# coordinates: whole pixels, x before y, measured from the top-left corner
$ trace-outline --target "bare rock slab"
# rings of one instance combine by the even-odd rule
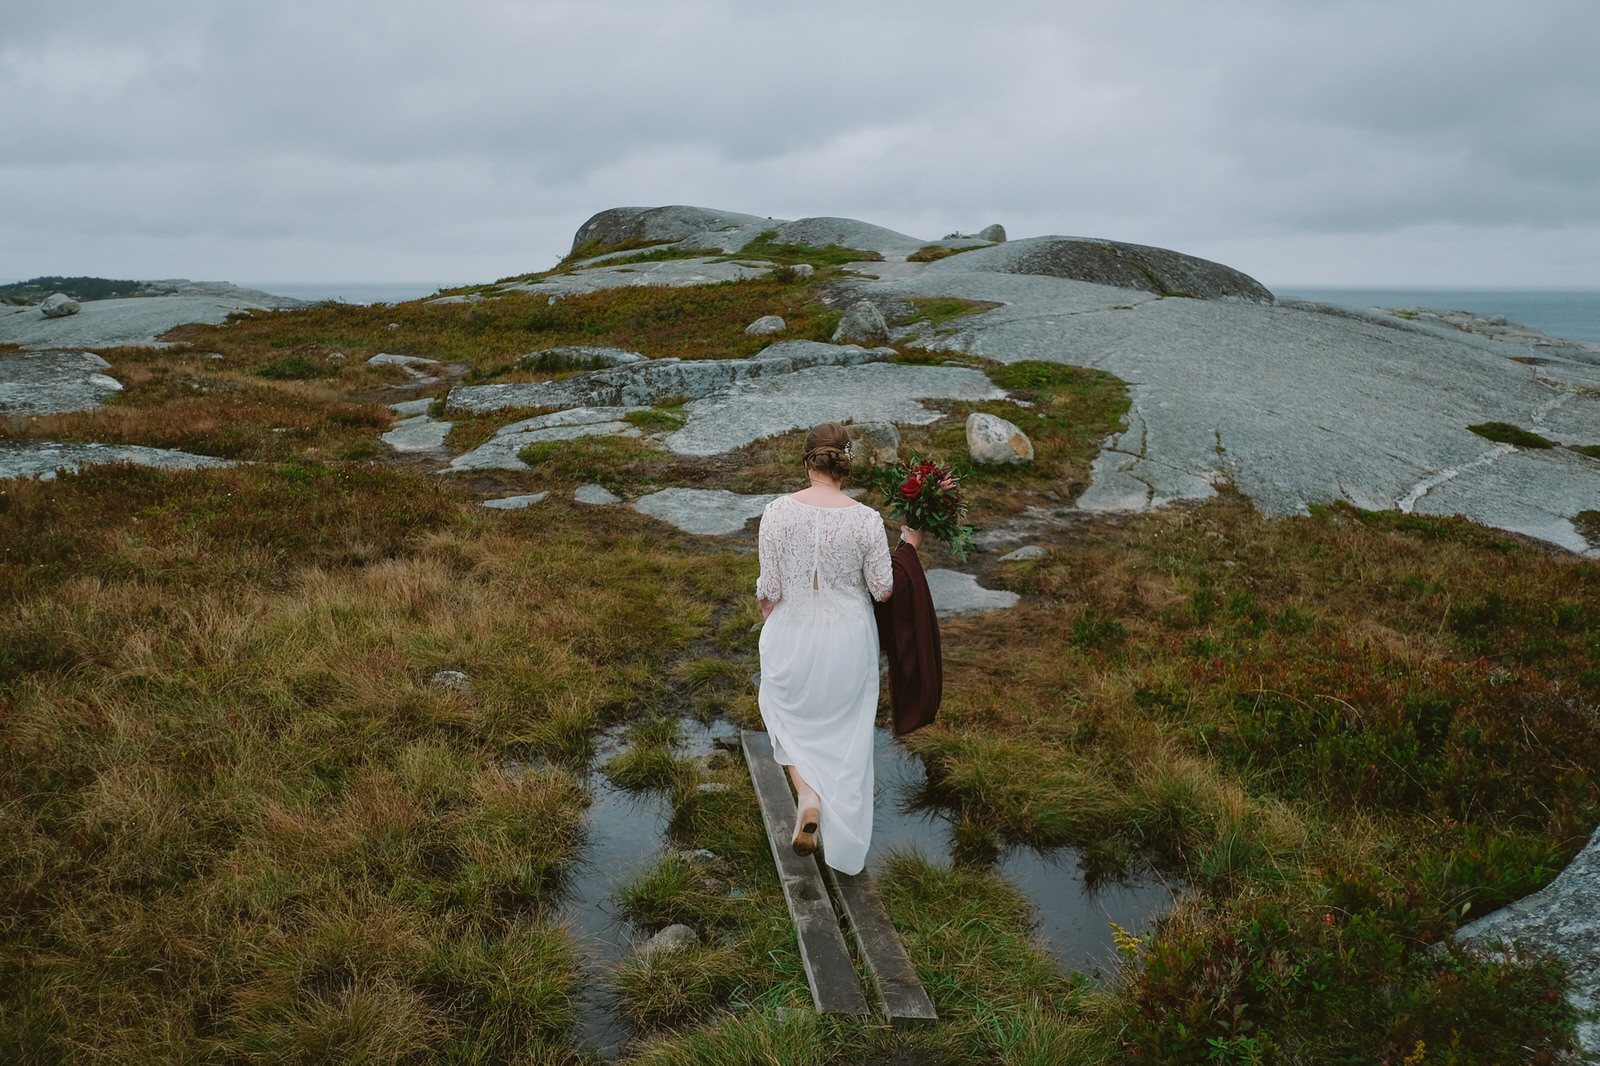
[[[46,319],[35,307],[0,309],[0,342],[17,344],[27,349],[105,348],[119,346],[162,346],[157,338],[177,326],[190,323],[220,324],[233,312],[306,306],[302,301],[218,282],[177,281],[144,283],[156,295],[81,302],[80,311],[66,318]]]
[[[525,508],[542,501],[549,496],[548,490],[531,494],[522,494],[483,500],[480,504],[487,508],[501,510],[513,510]]]
[[[1600,1008],[1600,829],[1570,865],[1545,888],[1458,929],[1458,938],[1486,945],[1497,941],[1534,947],[1558,958],[1570,968],[1573,982],[1568,994],[1569,1001],[1581,1011],[1592,1012]],[[1600,1020],[1591,1017],[1578,1023],[1577,1036],[1582,1047],[1590,1054],[1600,1052]]]
[[[452,422],[434,420],[424,413],[396,422],[393,428],[381,436],[381,440],[396,451],[403,453],[437,453],[445,450],[445,441],[453,426]]]
[[[622,502],[621,498],[599,484],[587,484],[578,487],[574,492],[574,499],[579,502],[590,505],[602,506],[615,505]]]
[[[962,572],[944,569],[932,569],[925,572],[936,613],[942,618],[959,617],[1008,609],[1020,602],[1020,595],[1011,591],[986,589],[978,585],[976,577]]]
[[[37,477],[46,480],[53,479],[58,470],[77,471],[87,466],[126,463],[171,470],[187,470],[233,466],[232,461],[178,451],[139,446],[27,440],[0,440],[0,478]]]
[[[943,416],[918,401],[926,399],[979,400],[1003,398],[1004,394],[982,372],[961,368],[872,363],[850,367],[816,367],[765,379],[744,382],[686,405],[687,425],[663,439],[667,448],[679,454],[705,456],[734,450],[756,440],[829,421],[881,422],[924,425]]]
[[[724,490],[712,490],[685,488],[669,488],[642,497],[633,504],[635,510],[669,523],[686,532],[704,535],[729,535],[741,532],[749,520],[759,516],[776,495],[743,495]]]
[[[529,469],[518,456],[523,449],[533,443],[576,439],[580,437],[614,435],[636,437],[642,432],[624,420],[628,413],[644,409],[635,407],[580,407],[530,418],[500,428],[494,437],[479,447],[452,460],[447,472],[493,469],[524,470]]]
[[[787,328],[785,320],[781,317],[776,315],[767,315],[757,319],[745,328],[745,334],[753,336],[765,336],[781,333]]]
[[[0,354],[0,415],[28,415],[75,412],[95,409],[123,389],[121,383],[103,372],[112,368],[103,358],[86,352],[45,351]]]

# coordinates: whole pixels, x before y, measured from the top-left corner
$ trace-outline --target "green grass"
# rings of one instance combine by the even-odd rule
[[[809,264],[818,270],[860,261],[877,262],[883,260],[883,256],[875,251],[855,249],[834,244],[818,247],[809,245],[776,243],[777,230],[761,233],[728,259],[760,259],[783,265]]]
[[[1590,458],[1600,459],[1600,445],[1569,445],[1568,447],[1572,450]]]
[[[926,321],[937,326],[956,318],[985,312],[1001,305],[993,302],[951,297],[936,297],[934,298],[911,298],[907,301],[917,308],[918,313],[911,321]]]
[[[1493,421],[1466,427],[1472,432],[1491,441],[1510,444],[1518,447],[1534,449],[1548,449],[1554,447],[1555,443],[1540,435],[1505,422]]]

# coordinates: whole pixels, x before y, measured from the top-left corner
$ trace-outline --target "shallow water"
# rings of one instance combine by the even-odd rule
[[[1089,889],[1073,848],[1014,848],[1002,849],[995,862],[995,870],[1018,888],[1034,907],[1037,941],[1054,957],[1061,973],[1080,972],[1092,977],[1105,977],[1114,970],[1116,957],[1111,921],[1137,934],[1172,907],[1175,890],[1151,874]],[[921,760],[880,728],[875,734],[876,774],[874,833],[867,865],[877,873],[889,851],[915,851],[927,860],[947,867],[956,848],[955,827],[946,811],[919,806],[917,800],[927,781]]]
[[[618,1057],[624,1044],[637,1034],[616,1010],[617,1002],[610,989],[609,972],[643,940],[618,910],[613,892],[655,865],[668,846],[665,830],[671,814],[670,796],[663,791],[629,792],[614,785],[598,768],[625,747],[622,728],[601,736],[583,780],[593,798],[583,820],[587,839],[579,861],[568,880],[567,901],[558,911],[558,919],[568,922],[588,979],[579,1004],[578,1041],[609,1059]],[[716,738],[737,737],[737,729],[721,719],[708,725],[687,718],[680,721],[682,740],[676,751],[690,758],[711,753]]]
[[[579,1004],[578,1041],[607,1059],[614,1059],[637,1033],[619,1014],[609,980],[610,971],[642,942],[641,934],[619,913],[613,892],[654,865],[669,847],[665,832],[672,808],[667,793],[656,791],[632,793],[613,785],[598,768],[625,747],[621,728],[601,736],[584,778],[593,800],[585,815],[586,844],[568,882],[567,898],[557,916],[569,924],[588,979]],[[1017,887],[1034,907],[1037,941],[1054,957],[1061,972],[1101,977],[1113,971],[1116,956],[1110,921],[1137,933],[1172,906],[1173,891],[1153,877],[1088,889],[1074,849],[1010,848],[997,855],[994,868]],[[878,873],[890,851],[916,852],[929,861],[947,867],[955,850],[954,825],[947,812],[916,804],[927,783],[921,760],[881,729],[875,731],[875,825],[868,867]],[[709,724],[682,718],[679,754],[692,758],[712,753],[718,740],[736,740],[738,729],[720,718]]]

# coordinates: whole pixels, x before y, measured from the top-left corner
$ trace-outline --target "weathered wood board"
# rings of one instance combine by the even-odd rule
[[[747,731],[742,732],[742,743],[785,897],[796,928],[800,952],[818,1013],[864,1016],[870,1012],[815,856],[800,857],[790,846],[794,827],[795,805],[782,769],[774,762],[770,738],[765,732]]]
[[[827,867],[827,875],[832,881],[851,927],[855,933],[860,954],[864,957],[887,1019],[894,1025],[910,1025],[937,1020],[937,1014],[910,960],[904,944],[889,918],[874,881],[867,871],[851,876]]]

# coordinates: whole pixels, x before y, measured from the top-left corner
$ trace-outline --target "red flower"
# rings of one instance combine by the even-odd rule
[[[907,479],[901,488],[901,495],[907,499],[913,499],[922,492],[923,482],[915,477]]]

